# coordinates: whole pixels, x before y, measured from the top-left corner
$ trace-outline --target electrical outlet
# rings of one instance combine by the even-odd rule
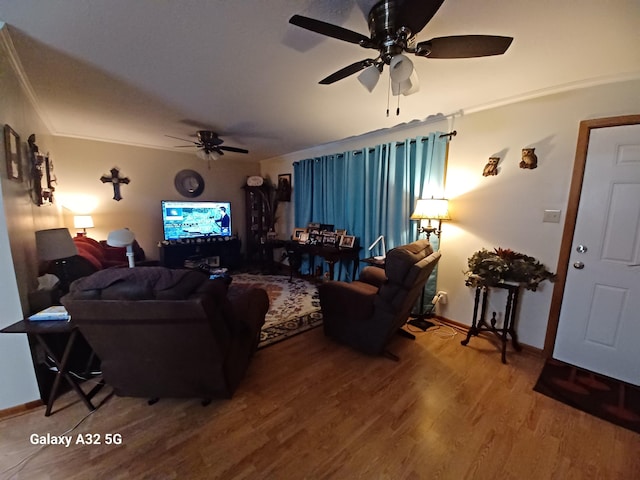
[[[561,210],[544,210],[543,218],[543,222],[548,223],[558,223],[560,222],[561,214]]]
[[[445,305],[448,303],[448,296],[447,292],[443,291],[439,291],[437,295],[439,296],[439,300],[438,300],[440,304]]]

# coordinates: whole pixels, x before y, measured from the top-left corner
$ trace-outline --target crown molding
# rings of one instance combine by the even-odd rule
[[[552,86],[545,88],[527,92],[514,96],[501,99],[461,110],[462,115],[467,115],[504,106],[562,93],[603,85],[612,84],[636,80],[640,79],[640,71],[631,71],[610,75],[600,76]]]
[[[8,25],[0,21],[0,47],[6,54],[8,61],[15,73],[21,87],[24,93],[32,105],[35,111],[51,134],[55,136],[56,132],[50,120],[43,109],[23,67],[22,63],[12,41],[9,31]]]

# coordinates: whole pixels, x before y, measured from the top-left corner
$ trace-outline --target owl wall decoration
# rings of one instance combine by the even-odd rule
[[[535,148],[522,148],[522,159],[519,164],[520,168],[527,169],[533,169],[537,168],[537,157],[535,154]]]
[[[486,177],[487,176],[494,176],[498,174],[498,164],[500,160],[500,157],[490,157],[488,162],[484,167],[482,175]]]

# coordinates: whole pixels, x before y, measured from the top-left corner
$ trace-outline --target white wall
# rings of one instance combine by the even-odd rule
[[[27,294],[35,287],[36,279],[35,244],[34,231],[39,228],[47,228],[58,225],[59,217],[56,209],[40,209],[31,203],[29,195],[29,185],[27,181],[18,182],[7,178],[4,143],[0,149],[0,266],[0,329],[22,319],[28,311]],[[0,334],[0,410],[39,399],[39,395],[26,334]],[[32,133],[46,141],[46,130],[22,89],[19,78],[13,68],[7,44],[6,31],[0,21],[0,109],[0,127],[7,123],[20,135],[23,149],[27,138]],[[23,162],[23,174],[27,172],[25,160]]]
[[[87,231],[88,236],[97,240],[105,240],[110,231],[127,227],[134,232],[148,259],[158,259],[159,255],[157,244],[163,237],[162,227],[161,200],[211,200],[230,201],[232,208],[232,229],[244,239],[244,192],[241,187],[245,184],[247,176],[259,174],[259,163],[248,160],[222,159],[209,164],[196,156],[195,151],[188,153],[120,145],[103,142],[60,137],[54,137],[51,155],[58,181],[56,193],[58,203],[63,205],[64,224],[73,233],[73,212],[92,214],[95,227]],[[174,176],[183,169],[196,170],[205,180],[205,191],[195,199],[185,198],[178,193],[174,185]],[[109,175],[112,167],[120,168],[120,177],[128,177],[131,183],[120,186],[122,199],[114,201],[112,184],[100,182],[100,176]]]
[[[470,326],[473,312],[473,290],[463,284],[468,257],[481,248],[509,248],[536,257],[552,271],[556,271],[579,124],[581,120],[640,112],[640,80],[632,80],[547,95],[499,107],[485,109],[426,124],[403,126],[390,131],[376,132],[262,162],[262,174],[276,178],[278,174],[291,172],[294,161],[319,155],[344,151],[425,134],[435,130],[448,131],[454,129],[459,133],[450,143],[447,179],[447,197],[451,199],[452,221],[444,225],[441,249],[443,256],[439,266],[438,289],[449,292],[449,304],[438,308],[439,315]],[[543,348],[553,285],[547,281],[537,292],[525,291],[521,299],[517,328],[521,342],[539,348]],[[534,147],[538,158],[538,168],[534,170],[519,169],[521,148]],[[500,173],[493,177],[482,177],[483,167],[490,156],[501,156]],[[542,223],[544,209],[562,209],[561,224]],[[290,236],[294,206],[290,204],[287,218],[280,221],[282,236]],[[504,295],[493,295],[489,311],[504,312]],[[417,94],[411,101],[420,101]]]

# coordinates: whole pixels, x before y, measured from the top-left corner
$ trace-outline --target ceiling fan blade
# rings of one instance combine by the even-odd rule
[[[364,46],[370,46],[370,39],[366,36],[354,31],[346,29],[342,27],[311,18],[298,15],[294,15],[290,18],[289,23],[311,31],[347,42],[357,44]]]
[[[323,79],[318,83],[325,85],[331,84],[335,82],[345,78],[362,70],[374,64],[376,60],[370,59],[366,59],[361,61],[356,62],[337,71]]]
[[[246,154],[250,152],[248,150],[236,147],[226,146],[218,146],[217,149],[227,151],[241,153]]]
[[[457,36],[438,37],[427,41],[421,42],[416,45],[416,55],[431,58],[451,59],[452,58],[466,58],[490,56],[504,54],[514,39],[512,37],[479,35],[463,35]]]
[[[194,142],[193,140],[185,139],[182,138],[169,135],[164,134],[166,135],[164,136],[171,138],[187,142],[197,145],[198,145],[198,142]]]
[[[173,146],[173,148],[192,148],[195,146],[193,145],[181,145],[177,146]],[[197,146],[199,145],[194,145]]]
[[[421,31],[433,17],[444,2],[444,0],[402,0],[398,2],[400,10],[398,16],[399,26],[405,26],[410,29],[414,35]]]

